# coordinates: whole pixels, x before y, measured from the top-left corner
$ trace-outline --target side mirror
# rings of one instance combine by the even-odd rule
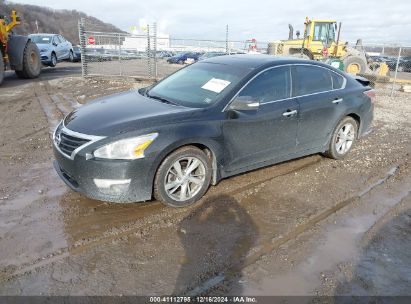
[[[259,108],[260,103],[257,101],[253,101],[251,97],[249,96],[244,96],[240,97],[236,97],[229,107],[229,110],[245,111],[256,110]]]
[[[55,46],[59,45],[55,42],[53,42],[53,45]]]

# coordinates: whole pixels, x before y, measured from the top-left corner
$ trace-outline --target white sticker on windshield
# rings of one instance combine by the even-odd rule
[[[227,87],[231,82],[225,80],[213,78],[210,80],[205,84],[201,87],[203,89],[215,92],[215,93],[219,93]]]

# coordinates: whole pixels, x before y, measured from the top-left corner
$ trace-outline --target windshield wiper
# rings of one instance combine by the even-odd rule
[[[150,93],[146,92],[146,96],[153,99],[157,100],[164,103],[171,104],[175,105],[176,104],[167,99],[159,96],[148,94]]]

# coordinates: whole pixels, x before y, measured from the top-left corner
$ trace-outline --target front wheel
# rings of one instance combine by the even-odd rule
[[[335,129],[332,136],[328,151],[324,154],[327,156],[334,159],[341,159],[345,157],[351,149],[357,137],[358,125],[356,121],[351,117],[346,117],[342,119]]]
[[[211,163],[209,158],[204,152],[197,148],[192,146],[187,146],[177,150],[164,159],[157,171],[154,183],[154,197],[166,205],[174,207],[182,207],[190,205],[198,201],[206,192],[210,184],[211,178]]]
[[[52,53],[51,56],[51,60],[50,65],[51,67],[55,67],[57,64],[57,57],[55,53]]]

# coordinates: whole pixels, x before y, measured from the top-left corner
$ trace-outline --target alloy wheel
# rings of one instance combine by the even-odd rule
[[[167,194],[170,198],[176,201],[185,201],[190,199],[196,195],[202,188],[205,182],[205,177],[206,171],[205,166],[201,160],[195,157],[183,157],[172,164],[165,176],[164,186]]]
[[[336,151],[341,155],[346,154],[350,149],[353,143],[355,136],[355,127],[350,123],[345,123],[338,132],[336,139],[335,146]]]

